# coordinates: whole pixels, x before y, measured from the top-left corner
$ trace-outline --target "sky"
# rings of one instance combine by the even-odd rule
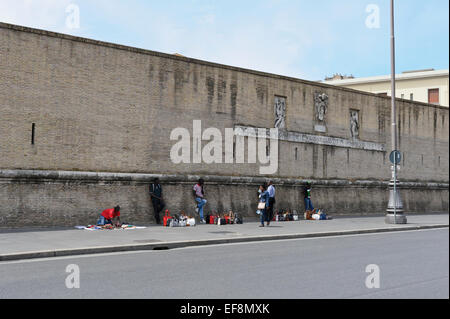
[[[390,0],[178,0],[0,0],[0,21],[20,25],[167,53],[177,53],[193,58],[293,77],[316,81],[337,73],[362,77],[390,74]],[[448,69],[449,59],[449,0],[395,0],[396,24],[396,53],[397,73],[410,70],[427,69]]]

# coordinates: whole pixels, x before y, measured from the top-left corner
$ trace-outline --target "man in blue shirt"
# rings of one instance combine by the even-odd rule
[[[274,205],[276,202],[275,197],[276,191],[272,181],[269,181],[269,186],[267,190],[267,191],[269,195],[269,205],[267,209],[266,219],[267,223],[268,227],[269,226],[272,219],[273,219],[273,215]]]

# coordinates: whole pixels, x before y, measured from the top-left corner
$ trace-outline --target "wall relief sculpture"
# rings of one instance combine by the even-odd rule
[[[326,114],[328,110],[328,96],[324,93],[315,93],[314,99],[315,103],[316,115],[316,119],[320,122],[324,122]]]
[[[350,110],[350,127],[351,135],[353,139],[357,139],[359,136],[360,125],[359,116],[359,111],[355,110]]]
[[[274,108],[275,112],[275,128],[281,129],[285,129],[286,127],[286,98],[277,96],[275,98],[275,104]]]
[[[328,110],[329,100],[328,95],[324,93],[315,92],[314,95],[315,120],[316,124],[314,127],[315,131],[319,132],[326,133],[327,130],[326,125],[326,115]]]

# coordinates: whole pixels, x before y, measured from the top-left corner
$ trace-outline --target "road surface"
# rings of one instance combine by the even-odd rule
[[[122,253],[17,261],[0,263],[0,298],[99,298],[103,299],[116,298],[209,299],[214,298],[234,299],[249,298],[253,299],[380,298],[449,298],[449,229],[433,230],[279,241],[196,247],[171,250]],[[379,269],[380,288],[367,289],[366,279],[375,273],[366,272],[367,265],[376,265]],[[67,277],[76,273],[66,271],[68,265],[76,265],[79,270],[79,288],[68,289],[66,285]]]

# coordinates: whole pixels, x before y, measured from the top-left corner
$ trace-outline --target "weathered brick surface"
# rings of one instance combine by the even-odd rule
[[[371,94],[294,79],[153,52],[8,25],[0,23],[0,169],[20,169],[138,173],[215,175],[230,176],[258,176],[259,165],[239,164],[173,164],[169,157],[174,141],[170,141],[170,132],[177,127],[192,128],[192,120],[202,120],[203,128],[214,127],[221,129],[238,125],[273,128],[275,95],[287,98],[287,130],[314,135],[314,92],[328,93],[327,135],[350,139],[349,109],[359,110],[361,123],[360,140],[385,144],[390,151],[390,99]],[[448,109],[425,104],[399,101],[399,141],[404,157],[400,178],[404,181],[428,182],[432,181],[448,183],[448,138],[449,126]],[[388,152],[367,151],[311,144],[280,142],[278,178],[358,180],[388,180],[390,176]],[[57,203],[68,203],[60,198],[70,197],[70,202],[80,202],[64,209],[71,216],[120,201],[128,202],[141,221],[148,209],[142,189],[123,186],[104,190],[98,186],[68,185],[55,184],[29,185],[2,184],[0,215],[40,210],[30,207],[32,200],[23,202],[23,196],[33,196],[45,211],[63,212]],[[228,201],[245,200],[239,193],[252,193],[251,189],[227,188],[225,197]],[[35,123],[35,145],[31,145],[31,123]],[[114,194],[115,200],[107,201],[108,196],[96,197],[104,192]],[[408,205],[415,206],[415,199],[411,198]]]

